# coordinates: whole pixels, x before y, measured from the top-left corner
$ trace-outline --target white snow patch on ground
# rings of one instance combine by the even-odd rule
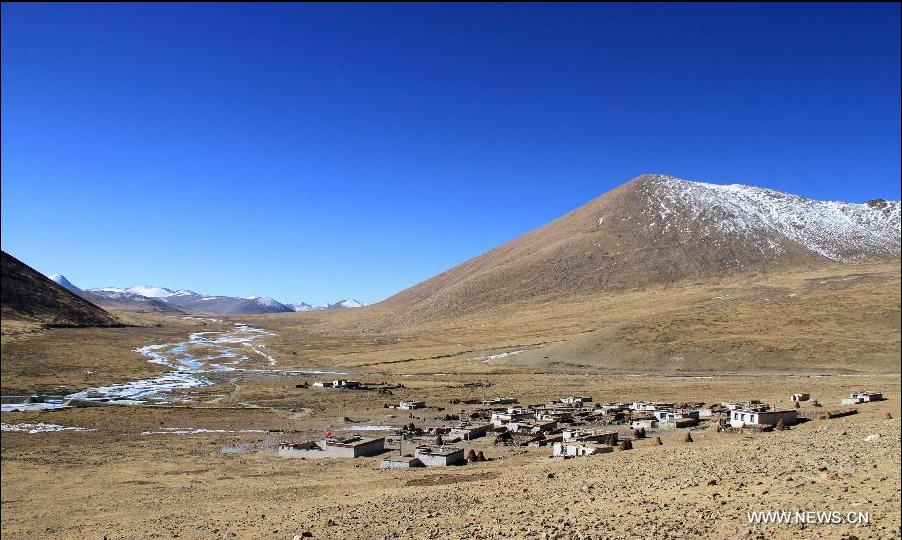
[[[97,430],[73,426],[65,426],[49,423],[24,423],[12,424],[2,423],[0,426],[0,431],[9,432],[20,432],[32,434],[38,433],[67,431],[88,432]]]
[[[496,360],[510,356],[516,355],[525,351],[523,350],[514,350],[481,357],[473,358],[476,360],[480,360],[485,363],[489,363]]]
[[[187,320],[209,321],[212,322],[222,322],[222,320],[221,319],[213,318],[206,318],[191,316],[184,316],[180,319]]]
[[[42,403],[4,403],[0,408],[0,412],[28,412],[49,410],[64,409],[70,407],[62,402],[44,402]]]
[[[267,430],[252,430],[254,429],[240,430],[208,429],[203,428],[161,428],[160,430],[154,431],[145,431],[141,432],[141,435],[155,435],[159,434],[176,435],[205,434],[224,434],[247,433],[267,433]]]

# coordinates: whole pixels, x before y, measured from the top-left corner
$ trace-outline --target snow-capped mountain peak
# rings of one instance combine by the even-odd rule
[[[346,299],[326,305],[313,305],[305,302],[283,303],[270,297],[253,295],[244,297],[236,297],[202,294],[183,289],[175,290],[163,287],[144,285],[125,287],[101,287],[82,290],[73,284],[61,274],[55,274],[47,277],[63,287],[95,301],[118,302],[117,307],[121,308],[124,302],[144,306],[150,304],[167,309],[222,315],[344,309],[362,307],[365,303],[352,299]]]
[[[66,289],[74,292],[78,292],[82,290],[70,282],[64,275],[60,274],[54,274],[47,277]]]
[[[330,309],[343,308],[353,308],[364,307],[366,304],[362,302],[355,299],[343,299],[329,306]]]
[[[366,303],[353,299],[344,299],[337,302],[321,305],[316,305],[301,301],[285,304],[292,308],[295,312],[328,310],[347,309],[362,307],[366,306]]]
[[[268,307],[274,307],[283,306],[285,305],[269,297],[253,296],[244,297],[246,300],[250,300],[261,306]]]
[[[316,310],[325,308],[322,306],[318,306],[314,305],[301,301],[296,302],[285,304],[287,305],[297,312]]]

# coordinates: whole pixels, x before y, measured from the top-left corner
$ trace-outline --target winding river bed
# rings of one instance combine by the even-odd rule
[[[276,333],[236,322],[231,328],[223,331],[204,331],[190,334],[186,341],[171,343],[145,345],[135,350],[153,363],[168,367],[169,371],[157,377],[136,380],[114,385],[89,388],[71,394],[22,403],[2,403],[2,412],[20,412],[59,409],[81,404],[144,405],[163,404],[194,401],[192,396],[184,390],[228,381],[251,374],[282,376],[313,374],[341,374],[337,372],[317,370],[276,370],[277,361],[258,340]],[[266,362],[268,369],[246,367],[255,358]]]

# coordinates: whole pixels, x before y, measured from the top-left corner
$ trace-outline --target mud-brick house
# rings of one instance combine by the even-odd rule
[[[493,424],[473,424],[463,423],[458,426],[450,428],[449,435],[452,438],[458,437],[463,440],[471,440],[485,435],[494,428]]]
[[[424,465],[419,458],[408,456],[392,456],[381,460],[379,467],[381,469],[402,469],[424,467]]]
[[[415,457],[421,461],[425,466],[431,467],[457,465],[466,463],[463,448],[446,446],[424,446],[416,447]]]
[[[297,443],[284,443],[279,445],[278,452],[279,457],[312,459],[329,458],[353,458],[377,455],[384,452],[385,438],[368,438],[357,436],[350,437],[328,437],[322,440]]]
[[[643,418],[637,418],[630,420],[630,425],[629,423],[631,429],[644,429],[649,430],[657,428],[659,424],[659,421],[653,417],[647,417]]]
[[[608,431],[586,430],[574,428],[562,430],[562,441],[566,443],[586,442],[601,443],[612,445],[618,444],[619,434],[617,431]]]

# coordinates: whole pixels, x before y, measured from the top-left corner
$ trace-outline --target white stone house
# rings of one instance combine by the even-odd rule
[[[357,381],[338,379],[340,380],[326,381],[317,381],[313,383],[313,387],[324,388],[348,388],[346,389],[359,388],[361,383]]]
[[[571,405],[581,406],[586,403],[591,403],[593,399],[589,396],[568,396],[570,397],[561,398],[559,401],[564,404]]]
[[[881,401],[884,399],[882,393],[878,392],[861,391],[850,394],[850,397],[842,399],[841,403],[844,405],[851,405],[877,401]]]
[[[613,452],[614,448],[611,445],[587,442],[568,443],[564,442],[555,442],[552,447],[552,455],[555,457],[571,457],[586,456]]]
[[[479,402],[483,405],[503,405],[514,404],[518,403],[518,399],[513,397],[495,397],[497,398],[486,399]]]
[[[491,415],[491,422],[496,427],[501,427],[511,422],[527,420],[534,417],[534,415],[530,410],[509,409],[505,412],[493,412]]]
[[[398,409],[407,410],[419,409],[425,407],[425,402],[423,401],[406,400],[399,402]]]
[[[693,419],[697,420],[699,417],[698,411],[687,411],[665,410],[656,410],[652,413],[659,422],[673,422],[679,419]]]
[[[729,421],[732,428],[776,426],[781,419],[784,425],[788,426],[796,424],[798,420],[797,412],[795,409],[777,410],[773,409],[765,410],[760,410],[756,408],[743,408],[730,411]]]

